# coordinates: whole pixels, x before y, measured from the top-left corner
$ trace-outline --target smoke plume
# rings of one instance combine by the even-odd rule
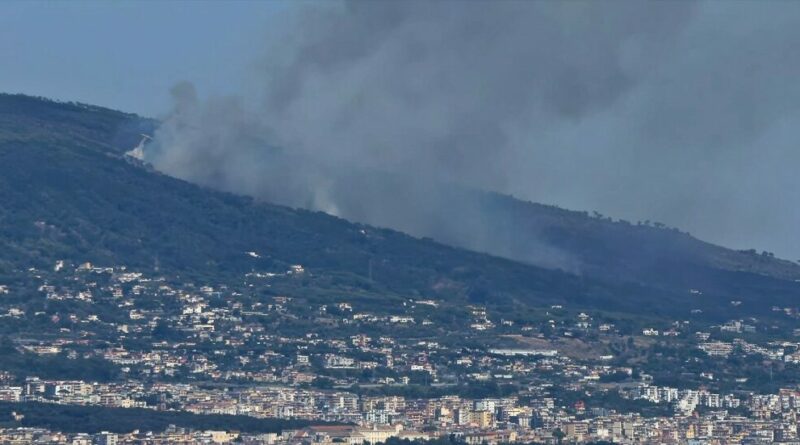
[[[658,220],[731,247],[760,247],[793,258],[800,256],[800,204],[791,192],[799,187],[797,140],[800,126],[800,25],[800,2],[640,2],[406,1],[303,4],[288,12],[279,29],[271,31],[240,98],[199,98],[190,83],[174,87],[175,107],[158,132],[146,156],[159,170],[194,182],[279,203],[322,210],[345,218],[390,227],[474,249],[572,270],[579,267],[570,256],[554,248],[503,230],[503,215],[492,214],[480,199],[466,199],[471,190],[489,190],[576,209],[593,209],[631,220]]]

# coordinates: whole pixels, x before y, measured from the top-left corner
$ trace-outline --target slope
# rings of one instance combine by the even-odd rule
[[[2,96],[0,110],[0,279],[13,280],[15,270],[31,267],[50,267],[58,259],[116,264],[198,278],[211,275],[236,280],[246,271],[278,269],[300,263],[315,276],[314,286],[331,292],[362,291],[379,300],[389,295],[421,296],[467,302],[513,305],[537,305],[561,304],[649,315],[686,316],[691,308],[701,309],[708,317],[727,318],[731,298],[744,302],[738,309],[768,315],[769,309],[764,300],[769,296],[769,304],[794,305],[800,295],[799,284],[773,276],[699,266],[678,278],[705,287],[701,300],[687,292],[688,287],[664,286],[657,282],[621,280],[607,274],[588,278],[442,245],[427,239],[417,239],[398,232],[352,223],[321,213],[292,209],[206,189],[154,172],[118,154],[136,143],[140,131],[153,123],[134,116],[90,106],[56,103],[18,96]],[[260,253],[260,259],[243,254],[250,251]]]

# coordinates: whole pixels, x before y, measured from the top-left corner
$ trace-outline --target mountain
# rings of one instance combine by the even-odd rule
[[[19,269],[52,267],[56,260],[116,264],[173,274],[192,279],[214,278],[235,280],[251,270],[282,270],[299,263],[310,273],[290,291],[318,295],[346,292],[379,302],[389,298],[419,297],[505,306],[512,314],[515,308],[557,304],[606,310],[634,315],[688,317],[690,309],[700,309],[704,317],[723,319],[745,313],[769,317],[771,305],[796,307],[800,291],[797,265],[764,255],[737,252],[708,244],[673,230],[615,222],[557,208],[532,204],[493,194],[480,194],[482,206],[501,206],[514,214],[513,225],[501,220],[498,231],[515,236],[524,247],[529,229],[582,261],[581,275],[547,268],[415,238],[396,231],[352,223],[326,214],[279,206],[205,188],[158,173],[122,154],[137,144],[140,132],[151,132],[157,123],[137,116],[88,105],[61,103],[19,95],[0,95],[0,282],[16,280]],[[732,299],[742,303],[735,307],[729,304]]]
[[[758,253],[754,250],[738,251],[707,243],[679,230],[656,223],[644,222],[632,223],[586,212],[572,211],[553,206],[523,201],[506,195],[443,184],[421,184],[414,178],[363,173],[355,175],[332,175],[335,179],[328,194],[336,204],[338,212],[348,218],[379,226],[390,227],[420,237],[429,237],[443,243],[552,269],[560,269],[585,276],[644,284],[656,283],[677,290],[693,286],[699,275],[707,277],[706,271],[748,273],[790,281],[800,279],[800,264],[776,258],[768,252]],[[388,195],[399,199],[386,200]]]

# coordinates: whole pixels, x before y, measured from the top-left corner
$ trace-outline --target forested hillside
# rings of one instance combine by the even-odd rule
[[[800,286],[791,279],[797,268],[790,263],[710,246],[673,231],[597,220],[580,213],[527,205],[496,196],[487,205],[519,206],[518,218],[540,227],[553,241],[591,261],[592,273],[577,275],[442,245],[427,239],[417,239],[398,232],[353,223],[321,213],[287,208],[202,188],[153,171],[121,154],[139,141],[139,132],[151,130],[156,123],[128,114],[85,105],[57,103],[28,97],[0,95],[0,279],[14,280],[16,270],[31,267],[51,267],[57,259],[112,264],[198,277],[213,275],[233,279],[250,270],[283,269],[292,264],[302,264],[315,278],[301,285],[321,291],[365,293],[378,300],[388,295],[420,296],[507,305],[569,304],[632,313],[686,315],[688,300],[710,317],[725,317],[729,301],[736,298],[755,313],[769,313],[769,304],[796,304]],[[645,255],[653,260],[634,281],[623,275],[642,262],[632,252],[637,239],[655,251]],[[707,250],[692,255],[685,254],[700,246]],[[689,289],[703,289],[700,299]],[[747,258],[755,266],[746,266],[740,258]],[[525,231],[516,234],[525,245]]]

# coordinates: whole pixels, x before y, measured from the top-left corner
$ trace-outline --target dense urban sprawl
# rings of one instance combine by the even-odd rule
[[[391,438],[420,441],[443,439],[473,444],[586,442],[747,444],[756,443],[800,443],[796,426],[800,400],[796,377],[800,360],[800,344],[786,327],[766,326],[749,317],[710,326],[688,319],[652,322],[577,311],[558,306],[543,308],[537,317],[519,316],[483,304],[456,307],[433,299],[398,298],[378,307],[351,295],[306,296],[302,291],[302,280],[314,273],[297,264],[283,271],[252,271],[237,284],[197,284],[123,268],[59,262],[50,270],[28,269],[26,281],[0,285],[0,308],[3,325],[0,400],[8,418],[0,419],[0,443],[90,444],[221,443],[228,442],[285,444],[385,442]],[[200,425],[171,425],[161,430],[81,431],[80,420],[66,431],[33,422],[27,406],[73,407],[78,406],[147,410],[155,415],[174,412],[307,421],[303,426],[281,426],[272,431],[249,431],[245,428],[204,428]],[[790,321],[797,318],[797,308],[775,308]]]

